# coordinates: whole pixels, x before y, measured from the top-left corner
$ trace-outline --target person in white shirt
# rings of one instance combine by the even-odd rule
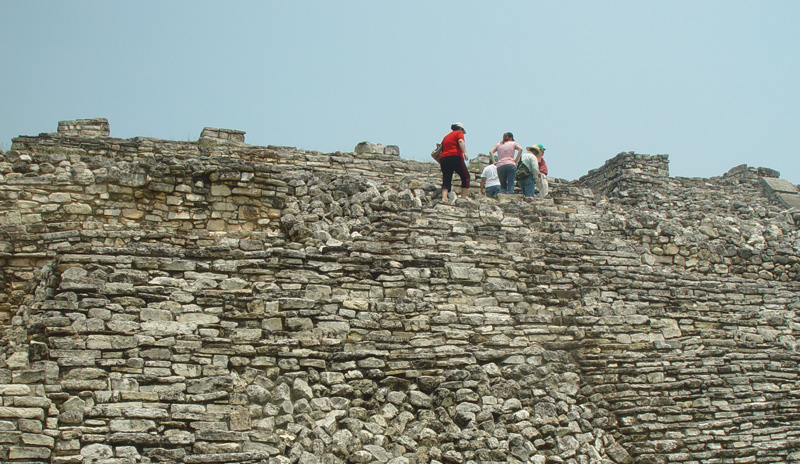
[[[481,176],[481,193],[491,198],[496,198],[500,190],[500,180],[498,174],[496,165],[490,160],[490,163],[483,169]]]

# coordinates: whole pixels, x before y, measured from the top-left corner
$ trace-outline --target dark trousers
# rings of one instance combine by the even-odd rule
[[[455,172],[461,178],[461,188],[469,188],[470,182],[470,176],[463,158],[462,156],[448,156],[446,157],[440,158],[440,165],[443,176],[442,181],[442,189],[450,191],[452,190],[452,177]]]

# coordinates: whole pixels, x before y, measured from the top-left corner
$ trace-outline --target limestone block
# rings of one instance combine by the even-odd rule
[[[212,377],[206,377],[198,379],[187,379],[186,384],[186,393],[193,394],[206,393],[220,390],[230,386],[232,381],[230,376],[216,376]]]
[[[313,329],[314,325],[312,319],[308,318],[298,317],[293,317],[285,319],[286,329],[292,331],[307,331]]]
[[[391,453],[387,451],[382,447],[375,445],[365,445],[364,448],[367,451],[379,462],[383,463],[387,462],[394,457]],[[462,462],[459,460],[450,460],[447,462]]]
[[[10,446],[8,449],[8,458],[11,460],[25,460],[46,459],[50,458],[52,451],[48,447],[30,446]]]
[[[229,426],[231,431],[244,431],[251,430],[251,416],[249,410],[243,408],[234,411],[230,413],[229,418]]]
[[[227,185],[221,184],[212,185],[211,190],[211,195],[216,196],[226,197],[231,195],[231,189]]]
[[[135,447],[127,446],[118,446],[115,451],[116,456],[123,458],[131,458],[135,460],[140,460],[140,455]]]
[[[29,408],[21,407],[17,408],[13,407],[0,407],[0,418],[27,419],[33,419],[44,420],[44,411],[40,408]]]
[[[303,399],[307,401],[311,400],[315,396],[313,391],[307,382],[302,379],[298,378],[293,381],[291,392],[291,397],[295,399]]]
[[[796,186],[786,180],[777,178],[769,177],[762,177],[760,180],[762,184],[769,191],[775,193],[790,193],[797,194],[798,190]]]
[[[20,436],[22,444],[29,446],[44,447],[52,449],[55,444],[55,439],[49,436],[38,433],[24,433]]]
[[[142,308],[139,314],[140,321],[171,321],[173,317],[171,311],[167,310],[158,309],[150,308]],[[191,314],[181,315],[186,317],[191,319]],[[179,315],[179,322],[189,322],[189,320],[184,321],[180,319]]]
[[[769,178],[779,178],[780,176],[780,172],[776,170],[770,168],[762,167],[758,167],[757,170],[758,176],[764,178],[764,177]]]
[[[339,372],[322,372],[320,375],[320,379],[322,383],[329,386],[344,383],[345,381],[345,377],[343,373]]]
[[[56,192],[48,196],[48,201],[55,203],[67,203],[72,201],[72,196],[68,193]]]
[[[466,280],[475,282],[479,282],[483,279],[484,271],[481,269],[466,265],[448,264],[447,268],[451,278],[455,280]]]
[[[230,336],[231,340],[238,342],[254,342],[260,340],[262,335],[262,329],[246,329],[238,328],[232,330]]]
[[[185,323],[193,323],[199,326],[211,326],[219,324],[220,320],[219,316],[212,314],[192,312],[184,313],[178,316],[178,322]]]
[[[413,390],[409,392],[409,402],[414,406],[421,408],[426,408],[430,407],[433,401],[432,397],[423,392],[417,390]]]
[[[206,229],[213,231],[222,231],[226,230],[227,226],[227,222],[222,219],[212,219],[207,222]]]
[[[27,395],[31,393],[31,388],[27,385],[1,384],[0,385],[0,396],[20,396]]]
[[[87,338],[87,348],[94,350],[109,350],[113,349],[117,350],[134,348],[138,346],[138,342],[136,338],[132,336],[118,335],[89,335]]]
[[[0,225],[4,225],[21,224],[22,222],[22,216],[19,211],[4,211],[0,213]]]
[[[166,409],[158,408],[143,408],[134,407],[132,408],[123,408],[122,411],[123,416],[127,418],[154,419],[166,419],[170,416]]]
[[[364,141],[356,145],[354,149],[354,154],[384,154],[384,146],[380,144],[377,144]]]
[[[247,289],[250,285],[246,280],[239,278],[228,278],[219,283],[219,288],[222,290],[240,290]]]
[[[132,433],[146,433],[155,430],[156,426],[155,421],[143,419],[112,419],[109,423],[109,430],[113,433],[117,432]]]
[[[144,212],[136,209],[128,208],[126,209],[122,209],[121,213],[124,218],[131,219],[141,219],[145,214]]]
[[[201,133],[199,140],[199,142],[207,142],[218,143],[222,142],[243,143],[245,142],[245,136],[246,132],[232,129],[222,129],[209,127],[205,127]]]
[[[176,430],[172,429],[165,432],[164,435],[164,443],[175,446],[191,445],[191,444],[195,443],[196,439],[194,434],[188,431],[184,431]]]
[[[800,194],[779,193],[775,196],[780,200],[780,202],[788,208],[791,208],[796,210],[800,210]]]
[[[175,185],[161,182],[150,182],[149,187],[151,190],[160,192],[169,193],[173,192],[175,189]],[[167,197],[170,198],[179,198],[177,197]],[[176,203],[179,204],[181,203]]]
[[[184,323],[175,321],[144,321],[140,325],[143,332],[159,336],[164,336],[185,335],[193,333],[197,330],[197,323],[189,322]]]
[[[133,446],[146,447],[150,448],[159,446],[161,439],[159,435],[153,433],[135,432],[114,432],[109,435],[107,442],[112,445]]]
[[[139,171],[124,171],[115,169],[109,172],[109,176],[111,180],[115,181],[118,185],[122,187],[118,193],[122,193],[125,192],[125,187],[136,188],[144,187],[148,181],[147,175],[143,172]]]

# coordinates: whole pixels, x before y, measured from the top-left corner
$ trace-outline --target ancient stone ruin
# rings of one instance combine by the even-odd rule
[[[0,456],[2,463],[115,464],[162,463],[325,464],[512,463],[623,464],[800,462],[800,282],[800,212],[797,188],[770,169],[739,166],[713,179],[669,177],[668,156],[621,153],[577,181],[551,180],[551,198],[531,199],[512,194],[493,201],[477,194],[453,204],[437,202],[440,175],[435,164],[401,159],[398,147],[364,142],[352,153],[323,153],[287,147],[246,145],[242,131],[206,128],[197,142],[111,138],[107,120],[59,122],[58,132],[18,137],[0,158]]]

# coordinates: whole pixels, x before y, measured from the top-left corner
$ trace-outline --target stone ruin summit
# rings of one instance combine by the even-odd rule
[[[397,147],[361,142],[352,153],[323,153],[287,147],[247,145],[242,131],[206,128],[197,142],[111,138],[107,120],[61,121],[56,133],[17,137],[0,159],[0,461],[5,463],[110,464],[168,463],[315,464],[530,463],[545,464],[800,463],[800,231],[800,193],[773,169],[739,166],[716,178],[670,178],[667,156],[621,153],[574,182],[552,178],[550,199],[473,197],[453,204],[435,202],[440,176],[436,164],[401,159]]]

